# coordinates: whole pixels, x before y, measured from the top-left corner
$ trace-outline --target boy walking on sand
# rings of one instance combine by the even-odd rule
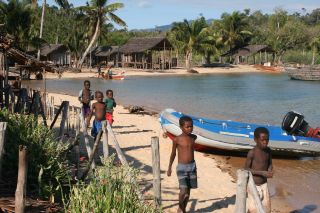
[[[78,100],[81,102],[82,106],[82,110],[84,118],[87,118],[89,116],[90,112],[90,101],[94,99],[94,95],[92,91],[90,89],[90,81],[86,80],[84,82],[84,87],[79,93]]]
[[[167,175],[171,177],[172,170],[171,172],[173,162],[175,158],[176,154],[176,150],[178,150],[178,164],[176,168],[179,184],[180,191],[179,196],[179,205],[178,212],[186,212],[186,208],[190,195],[190,189],[197,188],[197,171],[196,164],[194,160],[194,148],[195,144],[196,136],[192,134],[193,128],[193,122],[191,118],[187,116],[182,116],[179,120],[179,124],[182,131],[182,134],[176,137],[173,141],[173,143]]]
[[[109,89],[109,90],[106,91],[106,96],[108,97],[104,100],[106,111],[106,120],[110,123],[108,124],[112,125],[114,120],[113,119],[113,113],[114,109],[112,108],[116,107],[116,103],[114,98],[113,97],[113,91]]]
[[[251,150],[248,153],[246,161],[245,168],[252,173],[254,181],[257,187],[258,193],[262,203],[264,209],[266,213],[271,213],[271,204],[270,199],[267,182],[267,178],[273,178],[273,170],[271,150],[268,146],[269,138],[269,131],[264,127],[257,127],[254,132],[254,141],[256,142],[256,146]],[[248,192],[247,206],[248,212],[252,213],[253,212],[257,212],[255,207],[255,203],[252,195]]]
[[[102,128],[102,121],[105,120],[105,116],[106,112],[105,107],[103,100],[103,93],[100,91],[96,91],[95,95],[97,102],[96,102],[92,104],[91,111],[88,118],[87,125],[89,125],[92,115],[93,113],[95,116],[95,118],[92,125],[91,135],[94,137],[94,141],[95,140],[98,133]]]

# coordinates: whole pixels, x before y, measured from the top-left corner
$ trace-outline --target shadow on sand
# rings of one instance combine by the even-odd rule
[[[316,208],[317,210],[317,205],[311,204],[307,205],[305,205],[302,209],[298,209],[290,212],[291,213],[308,213],[315,212]]]

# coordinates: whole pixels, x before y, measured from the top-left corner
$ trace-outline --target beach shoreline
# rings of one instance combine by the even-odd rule
[[[171,149],[171,143],[170,139],[162,137],[162,132],[161,127],[158,121],[158,115],[149,115],[144,113],[136,114],[130,114],[125,106],[118,105],[114,111],[115,121],[113,128],[120,146],[124,151],[129,161],[133,162],[133,166],[140,170],[139,182],[144,186],[146,196],[153,194],[152,187],[152,163],[150,142],[152,136],[158,136],[160,141],[161,177],[163,206],[164,212],[176,212],[178,203],[177,199],[179,190],[176,176],[174,173],[171,178],[166,176],[166,171]],[[236,181],[231,172],[232,168],[228,162],[223,160],[224,156],[218,156],[212,157],[205,153],[197,152],[195,154],[198,170],[198,176],[199,188],[191,191],[191,199],[188,205],[188,211],[193,212],[210,212],[214,211],[221,212],[234,212],[235,206]],[[77,97],[66,94],[49,93],[49,97],[53,96],[55,101],[55,105],[60,105],[61,100],[68,100],[71,106],[80,107]],[[280,202],[274,202],[272,205],[273,212],[288,212],[293,209],[288,206]],[[176,163],[172,166],[175,168]]]
[[[120,73],[124,72],[124,76],[164,76],[195,75],[219,74],[224,74],[247,73],[278,73],[280,72],[262,71],[251,65],[234,65],[230,67],[198,67],[192,68],[199,73],[190,73],[184,68],[180,68],[165,70],[147,70],[128,68],[114,68],[111,70],[115,73]],[[82,72],[75,72],[67,71],[62,73],[61,77],[55,73],[51,73],[47,72],[45,75],[46,80],[47,79],[72,78],[97,78],[98,76],[97,69],[93,68],[89,69],[90,68],[84,68]],[[107,70],[102,69],[102,72]]]

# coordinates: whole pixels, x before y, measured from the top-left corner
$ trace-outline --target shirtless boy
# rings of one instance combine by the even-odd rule
[[[95,116],[92,126],[91,134],[95,140],[98,133],[102,128],[102,121],[105,120],[105,113],[106,115],[105,105],[103,101],[103,93],[100,91],[96,91],[95,95],[97,102],[93,103],[91,107],[91,111],[88,118],[87,125],[89,125],[92,115],[93,113]]]
[[[267,178],[273,178],[273,170],[271,150],[268,146],[269,138],[269,132],[266,128],[262,127],[257,127],[254,132],[254,141],[256,142],[256,146],[248,152],[245,168],[251,172],[253,176],[253,179],[257,187],[258,193],[260,198],[262,202],[263,207],[266,213],[271,213],[271,206],[268,188],[267,182]],[[252,195],[248,192],[248,201],[247,199],[248,212],[252,213],[253,212],[257,212],[254,201]]]
[[[84,82],[84,87],[79,93],[78,99],[82,104],[82,110],[84,118],[87,118],[89,116],[90,112],[90,103],[94,98],[94,96],[91,90],[90,89],[90,81],[86,80]]]
[[[187,116],[182,116],[179,121],[179,124],[182,131],[182,134],[176,137],[173,141],[173,143],[167,175],[171,177],[172,169],[172,165],[174,160],[176,156],[176,150],[178,150],[178,164],[176,168],[179,184],[180,191],[179,196],[179,205],[178,212],[186,212],[186,208],[190,195],[190,188],[197,188],[197,171],[196,164],[194,160],[194,149],[196,136],[192,134],[193,128],[193,122],[191,118]]]

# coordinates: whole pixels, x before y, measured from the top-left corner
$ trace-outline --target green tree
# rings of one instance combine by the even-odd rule
[[[125,6],[121,3],[115,3],[109,4],[108,0],[92,0],[90,4],[90,5],[79,8],[83,10],[84,10],[88,17],[90,18],[91,22],[90,26],[94,26],[94,32],[91,38],[91,40],[88,46],[82,56],[78,64],[78,67],[82,68],[81,67],[87,55],[97,40],[101,32],[102,25],[107,21],[111,21],[121,26],[126,26],[125,22],[113,12]]]
[[[315,63],[315,57],[318,52],[319,52],[320,48],[320,36],[313,38],[310,44],[312,51],[312,65],[316,64]]]
[[[7,3],[3,1],[0,1],[0,23],[3,23],[5,26],[5,30],[14,37],[16,46],[20,47],[25,49],[28,45],[28,41],[30,40],[29,34],[32,21],[31,13],[31,9],[30,5],[28,1],[10,0]]]
[[[192,56],[194,51],[203,50],[205,49],[204,45],[212,38],[208,38],[208,26],[204,17],[201,17],[191,22],[191,23],[186,20],[182,22],[174,23],[172,29],[169,33],[168,37],[172,42],[176,49],[185,54],[185,60],[187,71],[191,71],[192,64]]]
[[[230,14],[226,13],[222,13],[221,20],[216,21],[214,24],[216,28],[220,30],[221,41],[223,42],[225,46],[227,46],[230,50],[233,48],[239,47],[249,42],[252,34],[248,29],[248,20],[246,14],[236,11]]]

